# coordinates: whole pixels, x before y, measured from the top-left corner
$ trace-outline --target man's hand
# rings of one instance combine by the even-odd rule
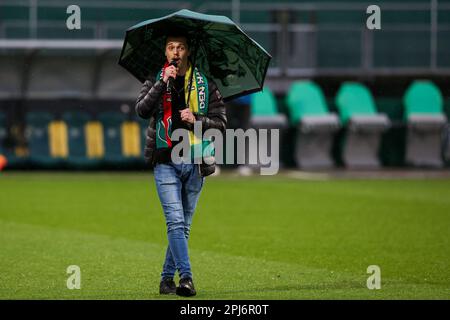
[[[169,77],[171,77],[175,79],[178,71],[178,68],[172,65],[165,69],[164,74],[163,80],[166,84],[168,81]]]
[[[180,112],[181,120],[192,124],[195,122],[195,117],[189,108],[185,108],[187,109],[180,110]]]

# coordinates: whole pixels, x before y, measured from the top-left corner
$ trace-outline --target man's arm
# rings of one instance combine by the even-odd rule
[[[194,114],[196,121],[202,121],[202,130],[203,132],[211,128],[219,129],[220,131],[224,133],[227,125],[227,120],[225,106],[223,99],[215,83],[212,81],[209,90],[209,100],[208,111],[207,115]]]
[[[160,102],[159,100],[166,88],[166,84],[161,80],[156,81],[154,84],[150,80],[146,80],[142,87],[139,95],[137,99],[135,109],[137,114],[142,118],[146,119],[150,118],[153,113],[158,110]]]

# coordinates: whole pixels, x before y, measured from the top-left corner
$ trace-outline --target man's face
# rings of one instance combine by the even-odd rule
[[[178,68],[183,68],[187,66],[188,57],[190,53],[187,43],[186,37],[169,37],[166,42],[166,46],[165,53],[166,57],[169,62],[173,60],[178,60],[177,62]]]

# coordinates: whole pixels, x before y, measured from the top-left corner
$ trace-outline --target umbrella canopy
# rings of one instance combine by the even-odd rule
[[[188,36],[191,42],[191,59],[203,74],[215,81],[223,97],[227,101],[254,92],[262,90],[271,55],[255,41],[247,35],[228,17],[202,14],[187,10],[181,10],[167,16],[142,22],[132,27],[127,30],[119,62],[127,70],[142,82],[150,78],[155,77],[166,61],[165,52],[166,36],[176,30]]]

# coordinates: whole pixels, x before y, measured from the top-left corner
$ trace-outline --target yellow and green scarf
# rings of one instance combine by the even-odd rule
[[[208,111],[208,79],[196,68],[194,68],[193,82],[190,97],[188,89],[192,71],[193,71],[192,64],[189,63],[188,69],[185,75],[184,87],[185,99],[187,101],[189,96],[189,101],[187,104],[192,113],[196,114],[206,115]],[[172,132],[172,99],[170,91],[166,90],[163,96],[163,110],[160,110],[157,116],[156,131],[156,145],[157,149],[166,148],[171,148],[172,146],[171,136]],[[194,153],[194,148],[201,148],[202,151],[211,142],[208,140],[202,140],[194,135],[194,132],[189,131],[189,141],[191,148],[192,160],[195,154],[203,154],[201,153]],[[155,79],[162,79],[164,75],[164,70],[169,65],[167,61],[164,66]]]

